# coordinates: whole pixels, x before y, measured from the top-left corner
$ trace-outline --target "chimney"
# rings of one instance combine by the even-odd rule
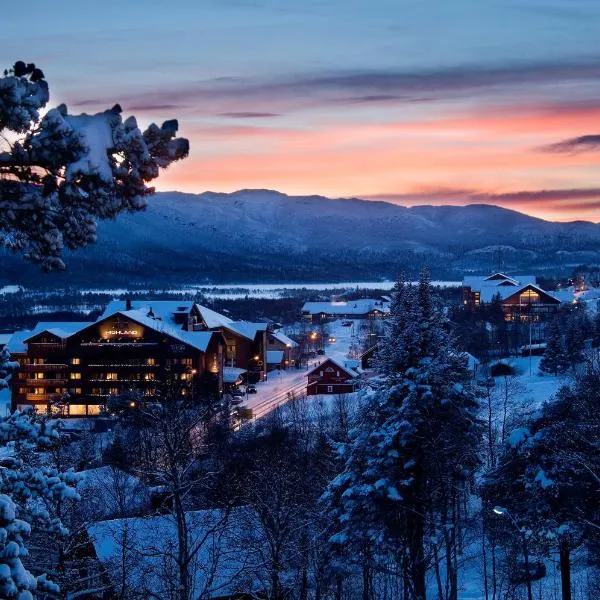
[[[126,297],[125,302],[125,307],[126,311],[128,311],[132,310],[132,306],[131,299],[128,297]]]

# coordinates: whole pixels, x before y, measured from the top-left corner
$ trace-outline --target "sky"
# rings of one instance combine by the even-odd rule
[[[266,188],[293,194],[382,199],[405,205],[491,203],[551,220],[600,219],[600,3],[596,0],[241,0],[118,1],[30,0],[26,6],[15,2],[4,5],[0,64],[7,67],[20,59],[41,66],[50,84],[52,103],[66,102],[71,112],[98,112],[120,103],[126,116],[134,114],[141,125],[178,117],[181,135],[191,140],[190,158],[170,168],[158,181],[156,189],[195,192]]]

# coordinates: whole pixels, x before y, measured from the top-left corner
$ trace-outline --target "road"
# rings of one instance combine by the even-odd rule
[[[306,373],[328,357],[343,361],[347,354],[355,331],[357,327],[356,321],[353,327],[343,327],[340,320],[328,324],[329,334],[335,337],[335,342],[325,345],[326,354],[315,359],[309,360],[309,367],[301,370],[291,369],[284,371],[273,371],[269,373],[268,381],[256,384],[257,393],[248,396],[240,406],[244,408],[251,408],[253,412],[253,421],[259,420],[278,407],[285,404],[293,394],[298,395],[305,393],[306,389]]]

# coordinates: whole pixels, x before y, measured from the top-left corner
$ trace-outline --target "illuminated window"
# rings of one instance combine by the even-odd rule
[[[144,376],[144,380],[150,381],[155,379],[155,374],[153,373],[145,373]]]
[[[181,380],[187,381],[192,379],[191,373],[182,373],[180,376]]]
[[[33,364],[37,365],[41,365],[45,364],[45,359],[43,358],[34,358],[33,360]]]
[[[184,365],[188,366],[192,366],[192,358],[182,358],[181,360],[181,364]]]
[[[158,363],[157,362],[155,358],[147,358],[146,360],[146,364],[150,366],[154,366]]]
[[[70,363],[73,365],[79,365],[81,363],[80,358],[79,358],[73,357],[75,358],[71,358]]]
[[[79,372],[71,372],[70,375],[70,379],[74,379],[79,380],[81,379],[81,373]]]
[[[100,410],[100,405],[88,405],[87,408],[87,414],[91,416],[99,415],[101,411]]]
[[[38,372],[34,373],[34,379],[44,379],[44,373],[42,372]]]
[[[69,414],[72,416],[84,416],[87,414],[86,411],[86,405],[70,404],[69,407]]]
[[[540,297],[538,293],[532,290],[528,290],[520,294],[520,303],[523,304],[537,303],[540,302]]]
[[[19,389],[19,394],[23,394],[27,393],[27,388],[22,387],[20,388]]]
[[[111,387],[110,389],[109,387],[108,393],[111,395],[118,395],[119,391],[119,388],[115,387]]]
[[[82,388],[78,387],[74,388],[72,388],[70,389],[70,393],[74,394],[78,394],[78,395],[82,394]]]
[[[113,372],[111,372],[106,374],[106,380],[113,381],[119,380],[118,379],[118,374]]]
[[[42,395],[45,393],[45,389],[42,387],[37,387],[39,388],[34,388],[34,393],[38,395]]]
[[[333,386],[329,385],[328,387],[327,385],[327,391],[328,393],[332,393],[333,391]]]
[[[92,394],[99,395],[102,393],[100,388],[95,387],[97,388],[92,388]]]

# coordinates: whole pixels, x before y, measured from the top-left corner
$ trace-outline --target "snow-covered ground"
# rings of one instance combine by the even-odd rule
[[[534,409],[538,407],[550,398],[562,385],[567,385],[570,377],[563,375],[556,376],[547,374],[541,374],[539,370],[539,364],[541,360],[541,356],[532,356],[530,361],[529,357],[524,357],[505,359],[507,363],[513,365],[517,371],[517,376],[513,379],[516,383],[513,395],[516,402],[525,409]],[[496,378],[497,383],[502,384],[502,377]]]
[[[248,395],[240,406],[244,408],[252,408],[254,419],[260,419],[276,408],[286,403],[292,394],[299,396],[306,392],[307,372],[317,366],[329,356],[343,363],[347,358],[349,349],[360,322],[352,320],[352,327],[343,327],[341,319],[326,325],[330,337],[335,338],[335,342],[325,344],[325,354],[309,360],[308,366],[302,369],[290,369],[286,371],[273,371],[269,373],[267,381],[256,384],[257,393]],[[311,401],[320,401],[318,396],[310,396]]]

